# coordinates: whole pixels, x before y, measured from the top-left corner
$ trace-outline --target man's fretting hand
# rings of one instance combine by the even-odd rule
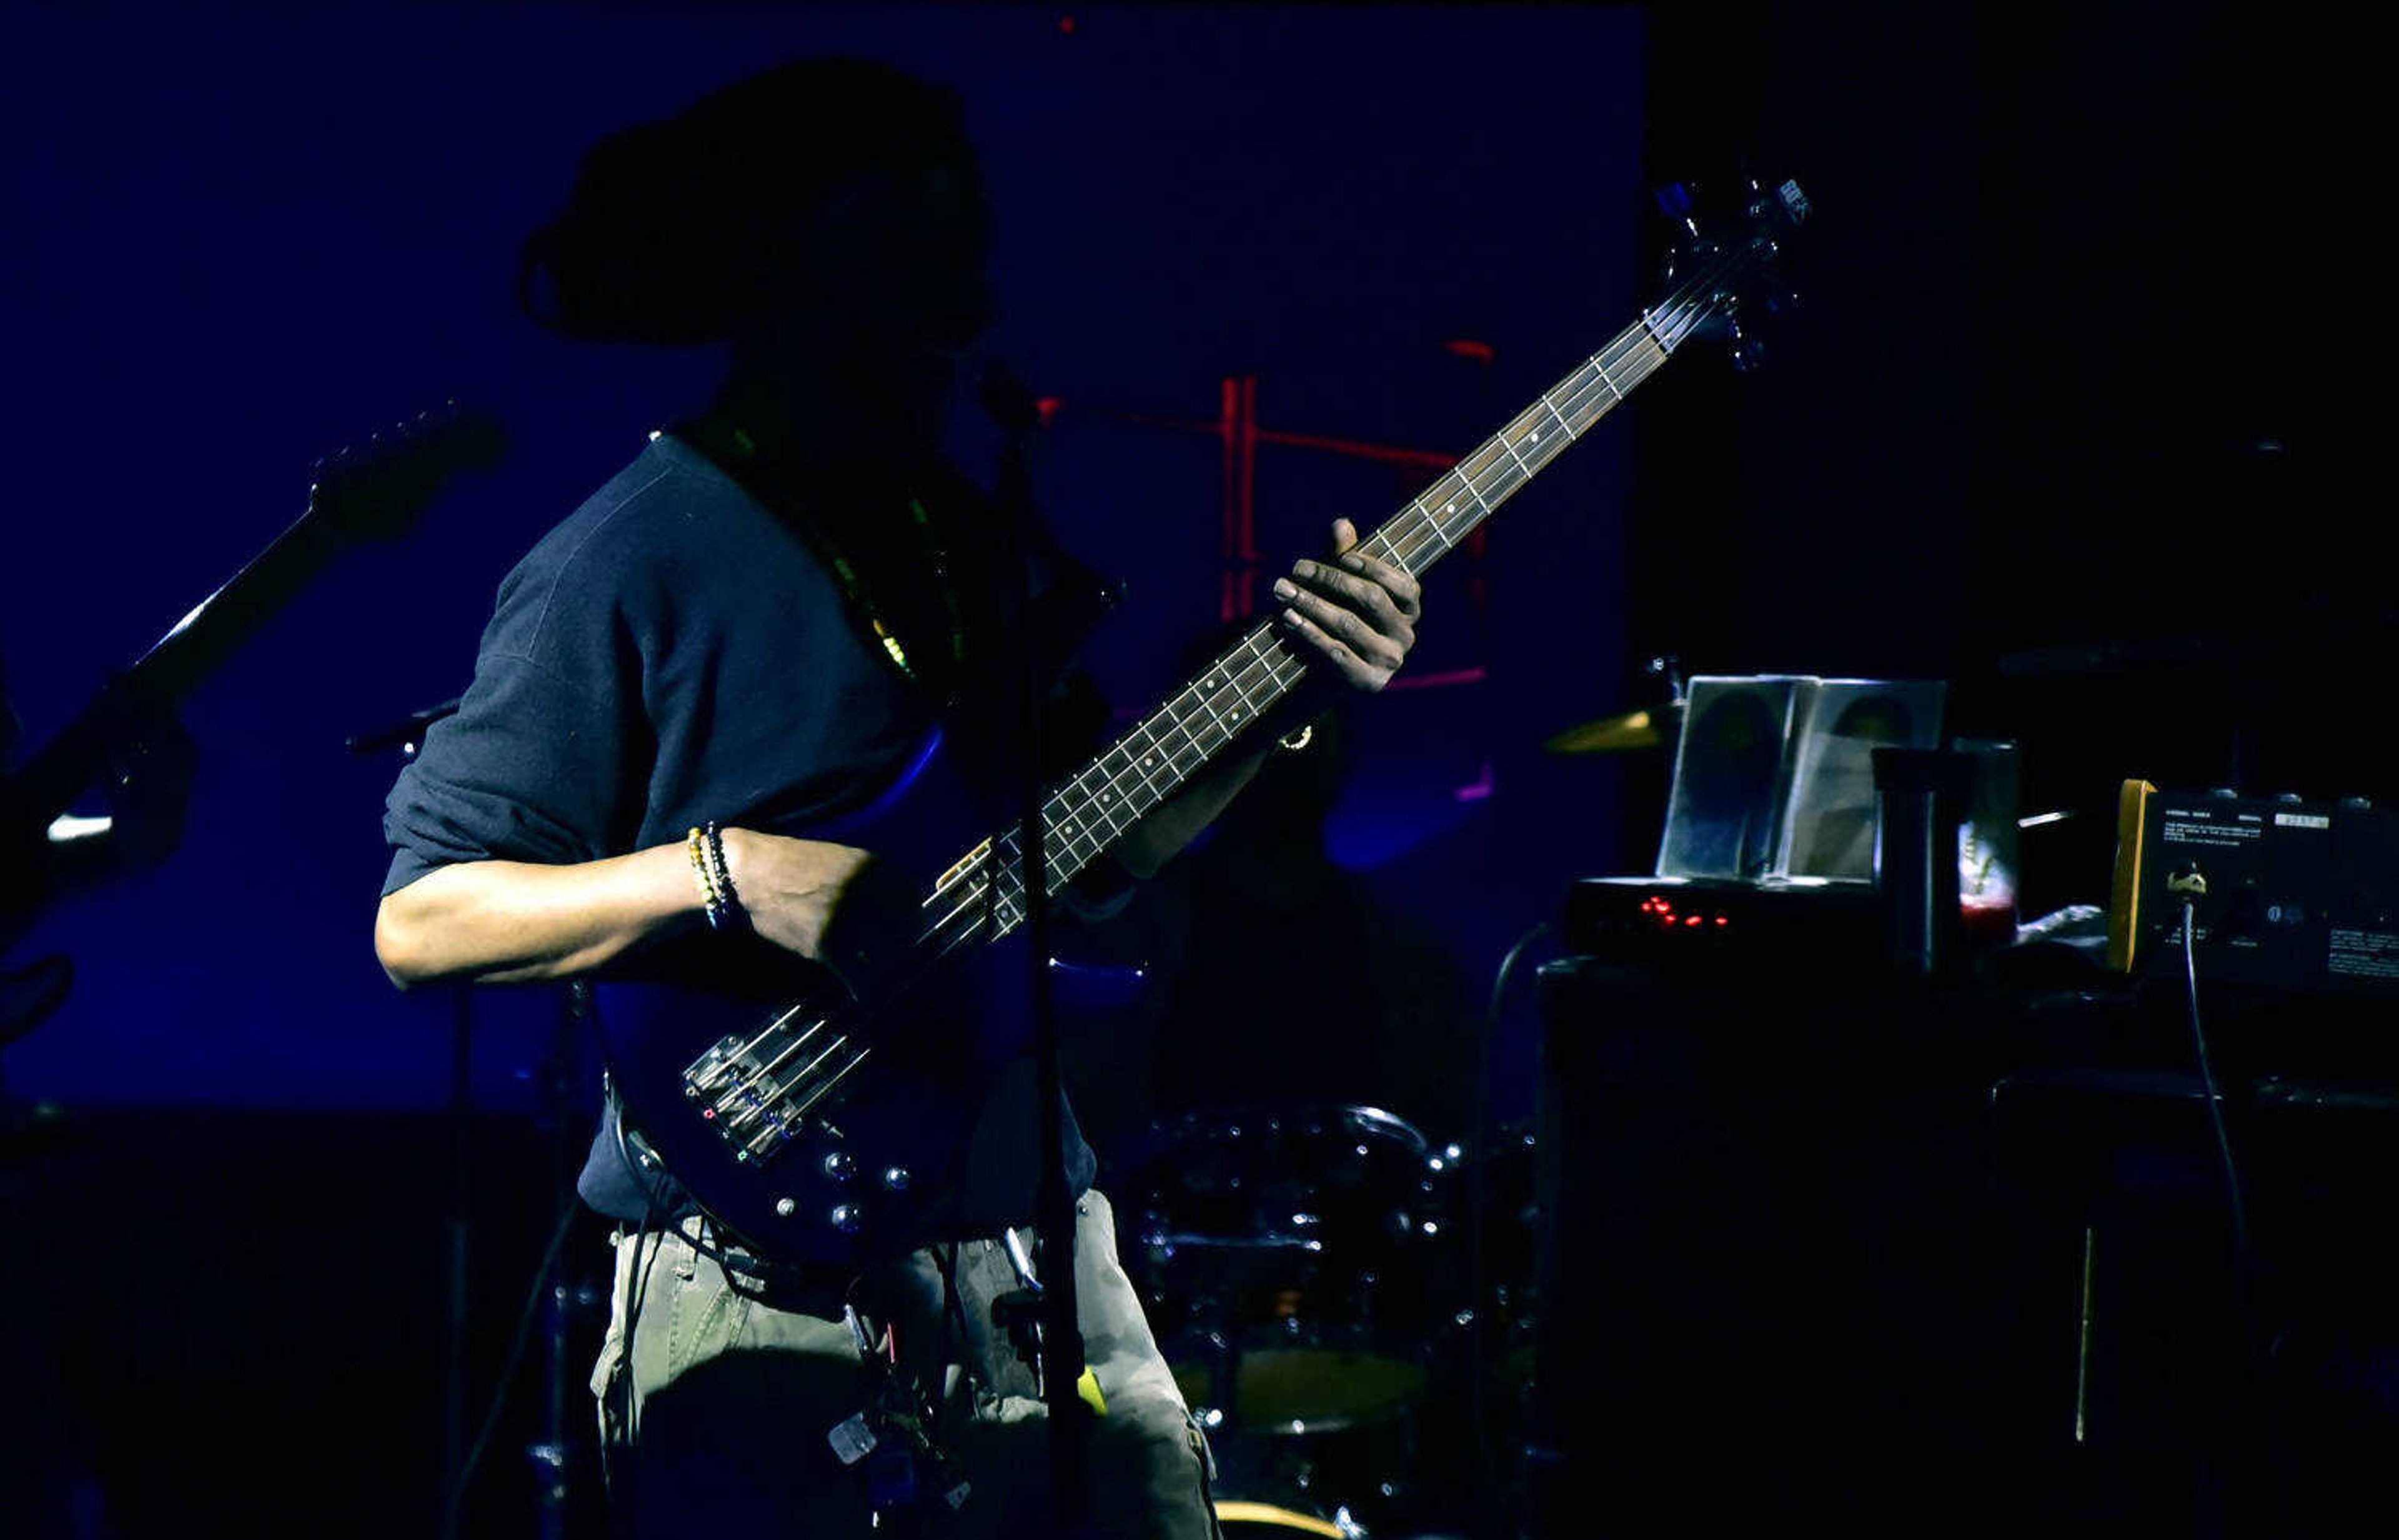
[[[1350,520],[1342,518],[1333,524],[1333,559],[1329,561],[1302,561],[1273,586],[1273,595],[1286,606],[1279,617],[1284,628],[1312,647],[1346,682],[1360,689],[1379,692],[1402,665],[1416,640],[1415,627],[1421,614],[1421,588],[1416,579],[1400,567],[1359,553],[1357,530]]]

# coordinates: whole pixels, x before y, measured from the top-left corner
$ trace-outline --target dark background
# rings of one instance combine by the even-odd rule
[[[514,253],[594,137],[776,60],[816,50],[883,56],[964,92],[999,217],[997,354],[1065,405],[1040,453],[1042,497],[1065,539],[1132,588],[1094,666],[1120,704],[1150,696],[1215,617],[1219,457],[1213,439],[1116,421],[1112,410],[1209,417],[1224,375],[1257,374],[1267,426],[1462,450],[1632,317],[1662,236],[1646,188],[1684,176],[1720,186],[1740,155],[1803,181],[1820,210],[1791,263],[1805,304],[1756,376],[1684,359],[1507,511],[1480,565],[1454,561],[1430,595],[1424,668],[1484,669],[1484,683],[1390,695],[1349,723],[1339,785],[1293,785],[1201,854],[1106,944],[1167,966],[1137,1020],[1204,1023],[1215,1099],[1287,1091],[1391,1102],[1439,1136],[1463,1127],[1480,994],[1500,952],[1576,873],[1647,868],[1664,765],[1544,755],[1558,727],[1645,702],[1639,662],[1670,652],[1688,669],[1948,676],[1962,728],[2020,736],[2034,803],[2085,812],[2026,853],[2032,906],[2104,897],[2111,795],[2121,777],[2330,794],[2383,790],[2357,699],[2380,662],[2390,564],[2349,384],[2380,319],[2364,228],[2373,202],[2338,35],[2223,7],[1789,4],[1504,9],[1051,8],[496,7],[245,7],[204,18],[157,6],[12,17],[5,196],[14,453],[0,464],[0,641],[32,744],[299,509],[310,457],[450,395],[502,415],[515,449],[500,472],[458,486],[407,540],[346,561],[186,708],[204,759],[185,848],[163,872],[61,910],[30,941],[82,964],[75,999],[7,1060],[10,1090],[88,1112],[83,1152],[18,1174],[54,1267],[39,1296],[64,1324],[58,1437],[90,1524],[154,1533],[245,1507],[269,1530],[342,1502],[345,1524],[422,1533],[433,1522],[451,1002],[392,993],[368,949],[388,763],[346,758],[342,737],[458,691],[498,577],[535,537],[708,386],[712,359],[560,344],[513,314]],[[477,1002],[476,1392],[487,1387],[544,1225],[549,998],[529,991]],[[1324,519],[1395,507],[1414,479],[1312,453],[1268,448],[1260,464],[1262,543],[1273,561],[1311,546]],[[1248,849],[1307,829],[1310,790],[1330,800],[1311,908],[1269,939],[1222,923]],[[1151,1039],[1084,1023],[1101,1123],[1131,1129],[1153,1096]],[[1417,1025],[1349,1003],[1312,959],[1405,955]],[[1518,1012],[1497,1045],[1500,1116],[1529,1104],[1535,1023]],[[509,1423],[477,1511],[511,1529],[532,1501]],[[1249,991],[1176,991],[1248,943],[1276,942]],[[962,412],[957,453],[980,471],[992,441]]]

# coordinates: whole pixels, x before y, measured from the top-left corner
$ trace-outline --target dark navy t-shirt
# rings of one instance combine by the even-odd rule
[[[443,864],[494,858],[557,865],[587,861],[672,843],[704,821],[788,832],[813,828],[866,805],[901,778],[941,724],[925,693],[910,686],[861,628],[835,578],[802,536],[707,457],[671,434],[664,435],[539,542],[504,581],[459,711],[434,725],[388,797],[384,830],[395,854],[383,890],[388,895]],[[612,1112],[578,1185],[595,1209],[630,1223],[659,1219],[680,1195],[658,1196],[626,1167]],[[1002,1074],[982,1113],[1010,1166],[999,1188],[1033,1192],[1037,1145],[1029,1074]],[[1069,1177],[1078,1193],[1091,1182],[1094,1159],[1068,1117]]]

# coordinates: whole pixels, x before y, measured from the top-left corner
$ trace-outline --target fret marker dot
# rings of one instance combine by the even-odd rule
[[[1444,514],[1454,514],[1457,509],[1457,505],[1453,502],[1445,506]]]

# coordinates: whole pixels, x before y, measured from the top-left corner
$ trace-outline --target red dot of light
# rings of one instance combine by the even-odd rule
[[[1064,15],[1059,18],[1057,25],[1060,32],[1064,34],[1073,34],[1077,29],[1077,20],[1072,15]]]
[[[1685,919],[1684,924],[1688,926],[1699,926],[1702,922],[1702,917],[1698,915],[1691,915]]]

